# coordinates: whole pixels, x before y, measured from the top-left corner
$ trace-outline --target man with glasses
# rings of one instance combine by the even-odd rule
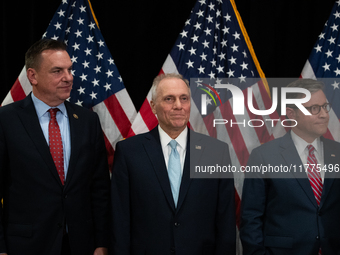
[[[241,212],[241,237],[244,254],[272,254],[277,255],[282,254],[297,255],[340,254],[340,183],[339,174],[340,152],[340,144],[322,137],[327,131],[329,116],[330,106],[323,91],[323,84],[319,81],[307,79],[300,79],[287,86],[307,89],[311,94],[311,99],[303,105],[312,115],[306,115],[294,105],[287,105],[286,112],[289,119],[295,120],[296,125],[284,136],[267,143],[253,150],[248,161],[248,166],[256,166],[260,168],[264,166],[280,169],[285,166],[287,172],[246,173],[246,178],[244,182]],[[306,95],[300,93],[292,93],[289,98],[301,98]]]

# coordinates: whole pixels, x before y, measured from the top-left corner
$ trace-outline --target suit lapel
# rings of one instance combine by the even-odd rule
[[[190,150],[193,148],[190,148],[190,135],[194,132],[190,130],[188,131],[187,146],[186,153],[182,179],[180,189],[178,202],[177,207],[177,212],[178,212],[182,205],[184,201],[190,185],[192,180],[190,177],[190,152],[194,152],[194,150]]]
[[[162,188],[164,194],[169,204],[173,211],[176,211],[175,206],[171,190],[170,183],[167,171],[163,153],[160,142],[158,127],[145,134],[145,141],[143,144],[145,151],[149,158],[152,164],[154,170],[157,176],[159,182]]]
[[[69,164],[67,172],[66,180],[65,185],[65,189],[69,186],[75,171],[79,155],[79,150],[80,152],[79,145],[81,144],[80,140],[81,138],[82,140],[81,135],[76,135],[80,132],[78,131],[83,129],[83,124],[81,120],[76,113],[75,109],[73,108],[71,104],[66,101],[65,102],[65,106],[67,110],[68,117],[70,129],[71,149]]]
[[[295,146],[291,137],[290,133],[289,131],[282,139],[282,141],[280,145],[282,149],[282,150],[281,154],[288,166],[293,165],[291,166],[296,166],[296,172],[293,172],[293,174],[296,179],[296,180],[304,191],[306,195],[311,202],[316,207],[318,206],[313,192],[308,178],[306,172],[304,171],[304,167],[299,156]],[[303,171],[302,172],[298,171],[300,170],[299,166],[302,166]]]
[[[45,162],[52,174],[61,186],[62,185],[59,177],[53,160],[50,151],[48,144],[43,134],[35,108],[33,102],[31,98],[31,94],[29,94],[22,102],[21,106],[23,111],[18,114],[22,122],[22,124],[25,129],[35,145],[42,158]]]

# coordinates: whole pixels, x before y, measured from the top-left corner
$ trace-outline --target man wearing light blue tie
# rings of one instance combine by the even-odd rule
[[[190,114],[190,93],[188,81],[178,74],[165,74],[155,78],[152,88],[152,97],[151,106],[158,119],[159,125],[149,132],[129,138],[117,144],[112,175],[111,195],[113,231],[112,248],[112,254],[118,255],[141,254],[161,255],[174,254],[180,255],[215,254],[235,254],[235,218],[234,185],[232,175],[224,179],[190,179],[190,151],[193,158],[204,159],[217,159],[214,164],[226,165],[230,164],[228,145],[215,139],[189,131],[187,127]],[[196,142],[190,145],[190,140]]]

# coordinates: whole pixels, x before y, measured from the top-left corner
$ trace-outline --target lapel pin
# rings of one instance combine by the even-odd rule
[[[199,150],[201,149],[201,146],[197,145],[194,147]]]
[[[335,154],[331,154],[331,157],[335,157]]]
[[[73,113],[73,117],[76,119],[78,119],[78,115],[74,114]]]

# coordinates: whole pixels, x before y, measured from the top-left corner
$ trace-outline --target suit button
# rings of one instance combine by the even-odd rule
[[[56,225],[60,228],[64,227],[63,226],[63,224],[59,223]]]
[[[319,216],[323,215],[322,214],[319,210],[318,215]]]
[[[170,251],[171,253],[175,253],[175,248],[171,248]]]
[[[316,236],[316,239],[319,240],[320,239],[319,236]]]
[[[175,227],[179,227],[181,225],[177,222],[174,223]]]

